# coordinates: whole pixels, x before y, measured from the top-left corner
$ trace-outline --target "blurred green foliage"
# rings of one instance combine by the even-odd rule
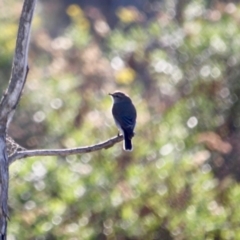
[[[0,28],[1,32],[0,41],[0,80],[1,78],[0,94],[4,90],[7,85],[7,83],[9,79],[11,63],[12,57],[14,53],[15,41],[17,32],[18,22],[18,18],[14,12],[16,8],[14,3],[11,9],[11,5],[10,5],[12,1],[10,1],[9,5],[3,8],[1,6],[0,13],[0,23],[1,21]]]
[[[223,3],[207,9],[204,1],[189,1],[183,9],[183,22],[179,24],[169,12],[160,12],[153,20],[140,19],[136,9],[120,9],[117,14],[121,21],[115,29],[109,29],[102,19],[92,23],[84,16],[84,12],[76,5],[70,5],[66,11],[72,21],[62,34],[53,40],[45,29],[41,11],[36,11],[29,57],[30,71],[24,92],[9,132],[21,144],[28,148],[60,148],[90,145],[112,137],[117,131],[111,116],[111,100],[106,93],[119,89],[128,93],[132,98],[138,110],[138,123],[133,141],[134,151],[130,153],[123,152],[121,143],[109,149],[93,153],[75,156],[34,158],[16,162],[11,166],[9,239],[59,239],[109,239],[128,240],[159,239],[164,240],[179,239],[240,239],[239,221],[240,216],[237,210],[239,204],[240,190],[239,128],[240,118],[239,112],[240,42],[239,18],[240,6],[232,3]],[[0,37],[0,73],[1,81],[9,78],[10,68],[19,14],[19,1],[11,1],[6,7],[10,16],[0,15],[0,28],[2,33]]]

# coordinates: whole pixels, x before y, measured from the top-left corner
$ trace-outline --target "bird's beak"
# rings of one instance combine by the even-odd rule
[[[108,95],[112,96],[114,94],[110,93]]]

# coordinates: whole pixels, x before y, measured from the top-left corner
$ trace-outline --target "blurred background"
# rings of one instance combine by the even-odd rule
[[[19,144],[29,149],[44,148],[68,148],[98,143],[116,135],[117,131],[111,115],[111,100],[108,93],[118,89],[130,95],[138,110],[136,134],[133,140],[134,151],[130,153],[124,152],[120,143],[108,149],[93,153],[66,157],[39,157],[18,161],[11,165],[10,200],[9,240],[76,240],[80,239],[119,240],[203,240],[240,239],[240,214],[237,210],[240,202],[240,80],[240,1],[218,0],[120,0],[116,1],[110,0],[43,0],[38,2],[34,18],[29,56],[30,71],[21,101],[8,132]],[[23,2],[19,0],[0,0],[0,93],[6,88],[10,75],[19,18]]]

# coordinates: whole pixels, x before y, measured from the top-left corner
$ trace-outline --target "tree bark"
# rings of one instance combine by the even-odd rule
[[[0,105],[0,239],[3,240],[7,239],[7,229],[8,207],[8,195],[9,173],[8,171],[9,167],[7,151],[6,138],[7,127],[11,120],[14,114],[16,107],[18,103],[25,83],[28,71],[27,61],[31,26],[32,19],[36,2],[36,0],[25,0],[24,2],[19,24],[18,34],[16,43],[15,54],[13,59],[12,70],[10,79],[8,87],[1,100]]]
[[[9,165],[15,160],[34,156],[64,156],[74,154],[79,154],[96,151],[108,148],[121,141],[122,141],[123,137],[119,135],[106,141],[94,145],[69,149],[57,149],[27,150],[15,143],[10,137],[6,135],[8,126],[14,114],[16,108],[21,96],[26,80],[28,73],[28,63],[27,65],[31,25],[34,10],[37,0],[25,0],[24,2],[19,24],[18,34],[16,43],[15,54],[13,60],[12,71],[8,87],[0,102],[0,240],[4,240],[7,239],[8,202],[9,169]]]

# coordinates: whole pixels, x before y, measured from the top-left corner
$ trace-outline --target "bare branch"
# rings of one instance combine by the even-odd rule
[[[22,11],[22,16],[21,14],[16,45],[15,56],[14,54],[11,76],[9,85],[7,90],[0,102],[0,119],[1,129],[6,127],[6,123],[10,122],[20,98],[26,79],[28,71],[27,58],[28,60],[28,52],[30,36],[31,24],[35,6],[37,0],[25,0]]]
[[[102,149],[106,149],[123,140],[123,136],[116,136],[104,142],[99,143],[95,145],[82,147],[67,149],[52,149],[32,150],[26,150],[18,151],[13,154],[9,157],[9,165],[13,162],[18,159],[26,158],[36,156],[65,156],[69,155],[87,153],[97,151]]]

